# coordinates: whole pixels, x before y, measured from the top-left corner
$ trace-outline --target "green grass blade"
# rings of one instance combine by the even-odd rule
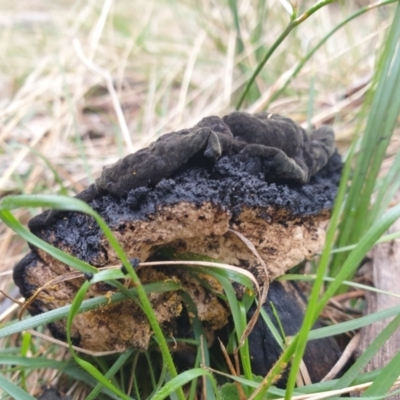
[[[269,104],[280,96],[286,89],[292,80],[296,77],[306,64],[319,49],[339,30],[353,20],[366,13],[367,12],[379,7],[385,6],[394,3],[398,2],[398,0],[386,0],[371,4],[359,10],[344,20],[336,26],[321,39],[303,58],[297,65],[286,79],[284,83],[271,97],[271,98],[265,107],[268,108]]]
[[[87,263],[72,256],[58,249],[39,238],[33,234],[27,229],[13,216],[11,212],[6,209],[1,210],[1,202],[0,205],[0,219],[16,233],[21,237],[33,245],[45,251],[52,256],[62,262],[84,273],[96,273],[98,270]]]
[[[76,380],[83,382],[87,385],[94,387],[97,383],[96,381],[72,360],[68,361],[60,361],[41,358],[30,358],[18,356],[8,356],[1,359],[1,364],[13,366],[13,370],[17,370],[22,368],[31,369],[45,368],[54,369],[61,371],[68,376]],[[103,391],[110,397],[116,400],[120,399],[114,394],[107,389]]]
[[[224,270],[210,270],[206,272],[217,279],[223,288],[228,301],[234,324],[236,332],[237,343],[239,343],[240,339],[246,328],[247,323],[246,316],[246,312],[237,299],[235,291],[230,280],[226,277],[226,273],[229,272],[230,279],[239,282],[243,282],[242,277],[240,273],[232,274],[231,272]],[[249,349],[248,344],[248,340],[246,340],[244,344],[239,349],[239,353],[242,363],[244,374],[249,380],[252,375],[250,361]],[[248,278],[247,284],[252,290],[252,283]]]
[[[369,388],[365,391],[361,397],[376,396],[382,396],[388,392],[394,383],[398,379],[400,372],[400,352],[398,352],[386,366],[385,366]]]
[[[344,375],[342,376],[334,387],[334,390],[344,388],[349,386],[353,383],[355,379],[366,365],[385,343],[391,336],[400,326],[400,314],[398,314],[372,342],[369,346],[366,351],[362,353],[356,361]]]
[[[128,350],[120,355],[113,365],[111,367],[104,376],[107,380],[109,380],[120,370],[128,359],[132,354],[133,350]],[[104,386],[99,382],[86,398],[86,400],[95,400],[101,392]]]
[[[56,321],[67,317],[70,311],[71,306],[67,305],[32,317],[29,317],[21,321],[15,322],[0,329],[0,338],[8,336],[25,330],[30,329]],[[128,297],[126,293],[115,293],[110,296],[112,297],[100,296],[86,300],[81,305],[79,311],[80,313],[94,309],[106,304],[122,301],[132,297],[133,295],[137,295],[137,288],[132,288],[127,290],[130,294]],[[176,282],[163,282],[161,283],[153,283],[143,286],[146,293],[180,290],[181,288]]]
[[[384,235],[377,241],[377,244],[380,243],[388,242],[396,239],[400,237],[400,231],[395,232],[390,234]],[[352,245],[346,246],[345,247],[337,248],[331,251],[331,254],[343,252],[347,252],[353,249],[358,245],[356,244]]]
[[[192,319],[192,326],[195,339],[197,342],[197,350],[196,363],[194,367],[198,367],[200,364],[200,359],[203,364],[202,367],[206,368],[210,366],[210,356],[208,346],[204,338],[206,338],[206,333],[202,325],[199,317],[197,308],[193,300],[187,292],[182,292],[182,296],[186,304],[188,313],[193,316]],[[212,383],[207,376],[206,379],[206,388],[207,398],[213,399],[215,398],[214,394],[212,390]],[[197,383],[197,379],[193,379],[191,386],[191,392],[194,396],[196,392]]]
[[[370,286],[358,283],[351,281],[344,280],[341,285],[351,286],[349,287],[358,288],[367,291],[373,292],[395,297],[400,298],[400,294],[393,293]],[[278,280],[283,281],[287,280],[300,281],[313,281],[316,279],[316,275],[307,275],[288,274],[280,277]],[[326,282],[332,282],[336,279],[334,278],[326,276],[322,279]]]
[[[384,50],[376,68],[375,77],[376,86],[368,116],[367,126],[361,141],[361,147],[356,162],[354,174],[344,210],[344,216],[337,242],[337,247],[344,247],[358,242],[361,237],[374,221],[370,217],[370,201],[380,167],[396,121],[400,111],[400,98],[398,94],[400,90],[400,50],[397,45],[400,40],[400,24],[393,23],[385,44]],[[335,276],[341,268],[347,254],[336,254],[331,265],[331,276]],[[400,8],[398,5],[393,21],[398,21],[400,17]]]
[[[79,311],[80,306],[83,301],[88,290],[90,286],[90,281],[85,281],[80,288],[77,293],[71,305],[71,309],[67,319],[67,340],[69,347],[71,353],[77,364],[81,366],[84,369],[91,375],[103,386],[107,388],[125,400],[130,400],[131,398],[125,394],[116,387],[95,367],[90,363],[88,361],[84,360],[78,356],[72,346],[72,342],[71,333],[73,318]]]
[[[56,360],[48,359],[42,357],[38,357],[32,358],[33,357],[19,356],[9,355],[7,356],[1,356],[1,365],[5,365],[16,366],[28,369],[47,368],[61,369],[64,366],[69,362],[61,362]]]
[[[236,110],[240,109],[250,89],[254,83],[257,77],[267,62],[276,50],[289,34],[295,28],[305,20],[309,18],[313,14],[321,8],[336,0],[323,0],[320,1],[296,19],[292,18],[286,28],[276,40],[266,54],[253,73],[240,97],[238,102],[236,106]]]
[[[288,364],[292,359],[293,354],[297,351],[302,355],[296,359],[296,363],[294,368],[292,362],[292,371],[299,368],[303,353],[305,348],[307,337],[315,321],[314,311],[323,282],[330,258],[330,254],[334,241],[337,226],[339,222],[343,200],[346,192],[347,184],[351,166],[350,161],[351,157],[349,157],[343,169],[342,176],[327,233],[325,246],[321,257],[311,295],[302,326],[299,332],[281,355],[278,360],[259,386],[253,396],[254,400],[261,400],[263,396],[274,382],[276,376],[280,376]],[[289,397],[293,394],[293,390],[295,382],[296,373],[292,372],[289,376],[291,387],[287,391]],[[350,155],[354,149],[354,144],[350,150]],[[302,344],[299,340],[300,335],[302,336]],[[301,343],[299,349],[296,347]]]
[[[181,387],[192,380],[197,378],[201,376],[206,376],[210,378],[213,383],[214,389],[215,394],[217,395],[217,399],[220,399],[218,390],[216,384],[215,380],[211,373],[206,370],[202,368],[197,368],[186,371],[174,378],[169,381],[152,397],[152,400],[163,400],[169,396],[180,387]]]
[[[274,338],[279,346],[283,349],[284,347],[284,341],[282,337],[282,336],[273,323],[271,319],[264,309],[265,308],[261,308],[260,313],[260,314],[268,328]]]
[[[369,215],[369,224],[370,224],[381,216],[388,207],[400,187],[400,179],[397,178],[400,176],[400,151],[395,158],[387,175],[381,180],[379,185],[378,190],[375,201],[371,208]]]
[[[384,119],[378,122],[374,120],[373,127],[369,128],[376,134],[377,130],[380,134],[377,139],[377,145],[373,154],[373,159],[370,165],[361,197],[360,208],[357,209],[355,219],[359,215],[365,215],[369,216],[370,199],[374,190],[378,174],[393,132],[396,123],[400,112],[400,99],[398,95],[400,91],[400,50],[389,57],[391,63],[390,70],[383,76],[384,84],[382,88],[383,93],[379,93],[380,95],[377,100],[381,105],[384,104],[387,108],[373,116],[373,118],[381,117]],[[355,235],[359,231],[359,236],[373,221],[370,217],[366,219],[365,225],[357,224],[358,229],[356,230]],[[392,40],[400,41],[400,28]],[[373,101],[372,110],[376,104]],[[366,128],[368,130],[369,126],[368,123]]]
[[[385,213],[380,220],[375,223],[364,235],[354,250],[352,250],[334,280],[330,285],[322,297],[316,309],[316,315],[319,315],[323,308],[338,289],[343,281],[353,276],[353,275],[363,258],[376,242],[396,220],[400,218],[400,205],[397,205]]]
[[[236,32],[237,54],[240,54],[244,52],[245,48],[242,38],[240,26],[240,20],[238,12],[238,7],[237,0],[228,0],[228,3],[233,19]]]
[[[358,318],[352,320],[339,323],[333,325],[320,328],[310,331],[308,336],[308,340],[313,340],[327,337],[341,334],[367,326],[375,322],[379,321],[396,316],[400,313],[400,306],[387,309]]]
[[[23,400],[35,400],[35,398],[30,395],[11,382],[1,375],[0,376],[0,387],[14,399]]]
[[[330,253],[333,246],[337,228],[339,221],[347,186],[347,182],[350,172],[350,161],[354,146],[350,148],[350,155],[344,167],[330,222],[327,230],[326,241],[317,270],[317,274],[316,279],[313,285],[307,308],[305,314],[301,329],[284,353],[282,359],[287,364],[294,353],[291,370],[289,374],[285,399],[291,399],[295,385],[297,373],[300,367],[307,341],[307,337],[319,314],[316,310],[319,294],[321,290],[329,263],[330,259]]]

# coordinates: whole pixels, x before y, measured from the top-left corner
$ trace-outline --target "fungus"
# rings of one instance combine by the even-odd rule
[[[336,193],[341,171],[341,159],[335,149],[333,130],[325,126],[313,131],[310,136],[290,119],[274,114],[234,112],[222,118],[208,116],[192,128],[166,134],[147,147],[105,168],[96,182],[76,196],[85,201],[105,219],[130,259],[151,260],[161,248],[172,248],[179,260],[179,254],[194,253],[242,268],[252,273],[261,286],[268,284],[294,266],[321,250],[325,239],[325,229]],[[130,299],[77,315],[74,320],[72,334],[76,344],[91,350],[123,350],[129,347],[147,349],[152,332],[146,318],[137,304]],[[45,241],[97,267],[119,264],[119,259],[99,228],[90,216],[74,212],[46,211],[29,221],[31,231]],[[193,299],[211,344],[216,331],[228,325],[230,310],[217,296],[223,291],[217,281],[207,275],[202,277],[213,290],[208,290],[184,267],[147,267],[136,270],[142,283],[175,280]],[[28,298],[48,281],[70,271],[70,267],[53,258],[43,251],[31,245],[31,252],[16,265],[14,279],[24,297]],[[185,331],[182,326],[187,311],[185,302],[180,292],[151,293],[149,297],[158,319],[165,332],[177,337]],[[46,287],[29,306],[30,313],[35,314],[69,304],[85,279],[79,278]],[[278,293],[290,300],[282,301],[287,307],[292,301],[294,313],[300,316],[305,303],[299,296],[287,295],[288,285],[272,284],[268,299],[279,298]],[[261,346],[266,330],[259,321],[250,338],[253,347]],[[49,325],[55,337],[65,337],[65,321],[58,321]],[[97,296],[105,291],[93,284],[87,296]],[[251,251],[241,237],[253,243],[257,254]],[[255,354],[254,366],[260,362]]]

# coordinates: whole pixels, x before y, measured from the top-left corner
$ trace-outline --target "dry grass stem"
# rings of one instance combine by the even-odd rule
[[[360,338],[360,334],[358,333],[356,334],[355,334],[346,347],[341,356],[335,365],[329,373],[321,380],[322,382],[327,381],[334,379],[344,366],[350,359],[353,355],[358,345]]]

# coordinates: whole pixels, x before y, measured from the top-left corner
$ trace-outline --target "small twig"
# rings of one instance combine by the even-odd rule
[[[14,298],[10,296],[2,290],[0,290],[0,294],[1,294],[5,297],[12,301],[12,302],[17,304],[21,306],[22,304],[23,306],[23,302],[19,300],[15,299]]]
[[[231,360],[227,352],[226,348],[219,337],[218,336],[218,340],[226,363],[231,374],[235,376],[238,376],[238,372],[241,373],[239,372],[241,371],[237,371],[233,365]]]
[[[332,298],[338,302],[342,302],[347,300],[361,297],[365,297],[365,291],[363,290],[355,290],[353,291],[337,295]]]

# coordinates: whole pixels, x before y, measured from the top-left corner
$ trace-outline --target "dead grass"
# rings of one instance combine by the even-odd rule
[[[267,0],[264,11],[257,1],[244,0],[238,3],[244,52],[238,55],[235,28],[227,2],[213,0],[170,2],[155,1],[150,2],[122,0],[112,1],[67,1],[21,0],[14,2],[0,0],[0,197],[13,193],[60,193],[64,190],[72,196],[90,184],[105,165],[145,145],[162,133],[193,125],[204,116],[214,114],[221,115],[233,109],[238,92],[265,52],[284,28],[290,17],[279,1]],[[283,94],[268,107],[270,111],[287,115],[301,123],[306,123],[311,95],[313,99],[313,119],[314,124],[333,123],[340,146],[344,149],[350,140],[381,41],[390,22],[393,8],[389,7],[366,13],[335,34],[314,56]],[[256,81],[261,96],[246,108],[251,112],[262,111],[273,93],[279,89],[284,77],[319,39],[358,8],[358,2],[342,2],[322,9],[293,32],[274,55]],[[27,250],[27,245],[1,223],[0,228],[0,289],[12,297],[20,297],[11,277],[13,265]],[[51,383],[57,377],[38,372],[28,378],[28,388],[31,394],[37,393],[38,382]],[[16,316],[10,300],[0,295],[0,322],[5,323]],[[56,358],[65,355],[64,351],[40,342],[38,355],[51,350]],[[17,336],[0,340],[0,348],[16,346],[20,341]],[[15,213],[24,223],[38,210],[26,210]],[[117,96],[112,98],[107,87],[108,78]],[[400,142],[397,137],[392,154],[397,150]],[[301,8],[314,2],[299,2]],[[74,398],[79,398],[80,388]]]

